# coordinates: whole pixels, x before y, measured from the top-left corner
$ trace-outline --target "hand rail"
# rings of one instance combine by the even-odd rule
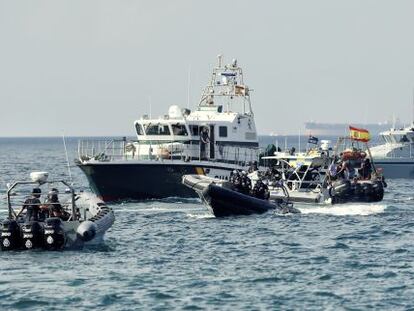
[[[106,162],[124,160],[144,160],[163,161],[167,160],[174,161],[178,160],[185,161],[210,161],[234,163],[242,166],[259,160],[259,155],[263,149],[256,147],[248,147],[214,144],[214,158],[210,157],[210,144],[206,145],[202,155],[201,145],[192,141],[176,141],[150,142],[128,141],[124,139],[113,139],[107,140],[97,139],[95,140],[79,140],[78,145],[78,157],[81,162],[95,161]]]

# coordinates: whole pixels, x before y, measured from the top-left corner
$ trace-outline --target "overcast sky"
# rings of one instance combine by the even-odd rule
[[[406,122],[411,121],[414,80],[414,1],[345,0],[261,1],[184,1],[130,0],[108,1],[79,0],[21,1],[0,0],[0,136],[60,136],[63,130],[67,135],[133,135],[133,121],[141,115],[149,112],[149,98],[151,98],[153,115],[163,115],[171,104],[187,106],[187,75],[191,67],[191,107],[197,104],[202,88],[207,82],[218,53],[223,55],[228,62],[235,57],[244,69],[246,82],[253,89],[252,100],[259,133],[296,133],[306,120],[329,122],[377,122],[391,119],[394,114]]]

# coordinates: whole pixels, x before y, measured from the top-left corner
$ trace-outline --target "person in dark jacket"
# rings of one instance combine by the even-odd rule
[[[32,221],[38,221],[39,219],[39,214],[41,202],[40,203],[41,189],[39,188],[34,188],[30,197],[26,199],[22,207],[22,208],[18,214],[19,215],[25,210],[26,210],[25,221],[26,223]]]
[[[359,171],[362,178],[365,179],[371,179],[372,170],[372,166],[371,162],[369,158],[366,158],[362,163],[361,167]]]
[[[60,203],[58,196],[58,190],[54,187],[48,194],[46,199],[42,207],[43,209],[47,211],[48,217],[56,217],[60,218],[64,220],[67,220],[68,216],[67,214]]]
[[[206,148],[207,150],[207,145],[209,144],[210,140],[208,130],[208,128],[204,126],[200,134],[200,158],[203,159],[207,159]]]
[[[269,198],[269,193],[268,186],[260,179],[259,179],[252,190],[252,195],[257,198],[259,199],[266,200]]]

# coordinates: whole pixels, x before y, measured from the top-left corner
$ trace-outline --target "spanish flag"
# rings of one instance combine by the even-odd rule
[[[369,131],[365,129],[356,128],[351,126],[349,126],[350,134],[351,139],[358,141],[364,142],[368,142],[369,141],[371,137]]]

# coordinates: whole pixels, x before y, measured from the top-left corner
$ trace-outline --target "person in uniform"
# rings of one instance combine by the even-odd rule
[[[58,190],[54,187],[48,194],[46,199],[42,207],[43,210],[47,211],[48,217],[56,217],[60,218],[64,220],[67,220],[68,216],[66,212],[64,210],[62,206],[59,201],[58,194]]]
[[[207,144],[210,142],[209,137],[209,135],[207,127],[203,127],[203,128],[200,134],[200,158],[203,159],[207,159],[206,148]]]
[[[26,199],[21,209],[17,215],[19,215],[25,210],[26,210],[25,221],[27,223],[31,221],[38,221],[39,219],[39,214],[41,202],[40,203],[41,189],[39,188],[34,188],[30,197]]]
[[[359,170],[360,174],[363,179],[371,179],[372,170],[372,166],[371,162],[369,158],[365,158],[361,165],[361,167]]]

